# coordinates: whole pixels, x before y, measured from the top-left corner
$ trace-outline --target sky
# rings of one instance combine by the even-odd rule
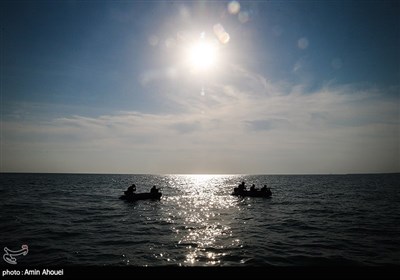
[[[0,92],[1,100],[0,138],[0,172],[113,173],[142,174],[323,174],[400,172],[400,2],[394,1],[113,1],[60,1],[1,1],[0,6],[1,32]]]

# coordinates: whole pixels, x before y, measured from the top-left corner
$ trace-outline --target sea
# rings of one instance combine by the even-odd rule
[[[26,244],[30,252],[15,257],[19,266],[61,267],[65,266],[154,267],[172,266],[183,267],[259,267],[270,266],[274,267],[341,266],[400,266],[400,174],[301,175],[143,175],[0,173],[0,180],[0,247],[16,251]],[[119,198],[133,182],[137,187],[137,192],[148,192],[155,184],[163,194],[160,200],[147,200],[127,202]],[[242,182],[260,188],[265,184],[272,190],[272,198],[231,196],[234,187]],[[3,256],[1,267],[13,266],[6,263]]]

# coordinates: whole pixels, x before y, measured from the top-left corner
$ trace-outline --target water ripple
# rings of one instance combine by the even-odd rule
[[[398,187],[399,175],[306,176],[221,175],[102,175],[45,174],[2,174],[0,188],[2,203],[0,217],[2,228],[2,246],[16,248],[28,243],[30,251],[24,260],[30,264],[69,265],[122,265],[145,266],[173,265],[192,266],[258,266],[281,265],[285,266],[332,265],[399,265],[400,232],[399,228],[400,194]],[[158,201],[138,201],[134,203],[123,202],[117,198],[133,181],[137,184],[139,192],[148,191],[153,184],[163,188],[163,198]],[[271,187],[273,194],[272,199],[242,198],[230,195],[233,187],[242,181],[259,186],[266,184]]]

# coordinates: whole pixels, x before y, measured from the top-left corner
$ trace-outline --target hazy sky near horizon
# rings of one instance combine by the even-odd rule
[[[252,174],[400,172],[400,3],[396,1],[337,1],[4,1],[0,3],[1,31],[1,142],[0,172],[83,172],[106,173],[246,173]],[[192,52],[193,46],[209,42],[213,52],[206,53]]]

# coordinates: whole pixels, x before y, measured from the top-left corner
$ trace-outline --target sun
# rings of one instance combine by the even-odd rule
[[[188,48],[187,55],[188,61],[193,70],[202,71],[209,70],[216,65],[217,57],[217,47],[212,42],[202,38],[194,43]]]

